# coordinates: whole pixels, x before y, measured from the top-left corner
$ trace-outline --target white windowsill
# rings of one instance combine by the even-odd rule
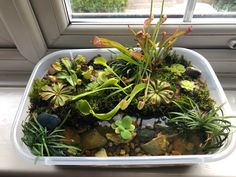
[[[157,177],[160,176],[171,176],[175,175],[180,176],[236,176],[236,170],[235,172],[234,167],[236,156],[236,150],[228,157],[220,161],[212,163],[207,163],[198,165],[188,166],[169,167],[147,168],[108,168],[74,167],[75,168],[67,167],[45,166],[33,163],[21,158],[15,151],[10,139],[10,132],[13,120],[25,88],[25,84],[29,76],[30,75],[25,74],[24,76],[11,76],[11,82],[7,82],[5,81],[0,83],[5,83],[6,85],[0,87],[0,157],[0,176],[17,175],[15,176],[37,175],[41,176],[43,172],[47,176],[96,176],[103,176],[105,173],[107,177],[111,175],[119,177],[123,175],[126,176],[145,176],[146,174]],[[235,77],[219,77],[223,85],[232,108],[236,115],[236,85],[234,84],[236,79]],[[14,83],[14,79],[21,78],[21,79]]]

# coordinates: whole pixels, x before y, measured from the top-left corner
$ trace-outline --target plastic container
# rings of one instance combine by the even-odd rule
[[[108,166],[155,166],[185,164],[194,164],[214,161],[222,159],[228,155],[233,151],[235,145],[236,139],[235,135],[233,132],[228,139],[223,147],[217,152],[213,154],[199,155],[190,155],[168,156],[144,156],[130,157],[88,157],[42,157],[38,158],[38,163],[42,163],[48,165],[65,165]],[[99,54],[103,55],[107,58],[111,57],[110,49],[81,49],[75,50],[64,50],[52,53],[44,57],[35,67],[27,85],[16,115],[12,130],[12,139],[15,147],[21,156],[34,162],[36,157],[31,153],[27,146],[23,144],[21,140],[22,134],[22,123],[26,118],[29,105],[29,100],[28,96],[32,86],[34,79],[38,78],[42,78],[46,73],[51,64],[55,62],[59,58],[67,56],[67,57],[74,58],[76,55],[81,54],[88,58],[91,58]],[[197,53],[191,50],[182,48],[174,48],[177,54],[184,55],[187,60],[191,61],[193,65],[201,70],[203,79],[207,82],[210,92],[211,96],[215,99],[218,104],[225,103],[223,108],[225,115],[231,115],[231,109],[225,94],[221,86],[219,81],[214,72],[208,61],[204,57]],[[111,49],[116,52],[117,50]]]

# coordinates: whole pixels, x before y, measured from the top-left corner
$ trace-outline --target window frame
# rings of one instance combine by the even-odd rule
[[[86,24],[82,25],[75,24],[71,24],[64,8],[64,0],[45,0],[41,1],[35,0],[10,0],[6,1],[0,1],[0,8],[1,18],[5,20],[4,24],[12,39],[17,48],[8,48],[0,49],[0,72],[11,71],[18,71],[22,72],[27,71],[31,71],[35,64],[45,55],[54,51],[54,49],[79,48],[87,48],[94,47],[90,42],[94,35],[99,35],[123,42],[125,41],[126,44],[135,45],[135,42],[131,36],[131,34],[126,25],[95,25],[90,25]],[[191,48],[197,51],[208,59],[217,73],[235,74],[236,64],[236,50],[229,49],[228,42],[231,39],[236,39],[236,25],[230,21],[224,24],[218,23],[208,23],[207,20],[201,24],[192,22],[193,32],[187,36],[185,36],[178,41],[177,46]],[[163,26],[162,30],[165,30],[169,33],[175,31],[177,26],[182,29],[185,29],[190,23],[186,22],[178,24],[174,21],[168,21],[168,23]],[[136,30],[140,29],[143,25],[131,25]]]
[[[131,37],[131,34],[127,27],[127,25],[123,24],[74,24],[69,21],[69,19],[66,8],[66,3],[62,0],[61,1],[55,0],[46,0],[42,1],[34,0],[30,0],[33,9],[46,41],[49,48],[85,48],[94,47],[90,41],[94,35],[98,35],[120,41],[121,42],[125,40],[127,45],[135,45],[135,43]],[[188,35],[181,38],[176,44],[176,46],[191,48],[228,48],[228,41],[236,37],[236,23],[230,18],[224,19],[226,18],[221,19],[221,22],[214,21],[213,23],[209,23],[209,19],[205,18],[201,23],[195,22],[198,19],[193,19],[192,23],[188,22],[181,22],[180,20],[176,19],[172,21],[169,19],[166,24],[163,25],[162,30],[172,34],[176,29],[177,26],[181,29],[185,29],[191,24],[193,28],[193,32]],[[134,30],[140,29],[143,25],[139,25],[131,25]]]

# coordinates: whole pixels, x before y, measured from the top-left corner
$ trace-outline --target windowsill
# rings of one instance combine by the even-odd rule
[[[148,168],[110,168],[72,167],[67,167],[45,166],[34,163],[20,157],[18,153],[15,151],[10,139],[10,132],[13,120],[22,95],[23,95],[25,84],[29,77],[28,73],[21,75],[12,75],[8,77],[8,81],[0,80],[2,87],[0,87],[0,132],[0,176],[17,175],[15,176],[37,175],[41,176],[43,172],[47,176],[102,176],[106,173],[106,176],[135,176],[144,176],[148,174],[150,176],[174,176],[172,175],[181,176],[236,176],[236,171],[234,170],[236,155],[236,150],[228,157],[220,161],[212,163],[206,163],[197,165],[189,166],[168,167]],[[235,83],[236,77],[226,77],[220,76],[220,79],[224,87],[225,91],[233,110],[236,115],[236,87]],[[20,80],[15,80],[20,78]]]

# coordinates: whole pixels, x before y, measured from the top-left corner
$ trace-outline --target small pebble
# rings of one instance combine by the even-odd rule
[[[142,148],[138,147],[136,148],[135,149],[135,153],[138,153],[142,150],[140,149]]]
[[[117,156],[120,154],[120,148],[119,146],[113,154]]]
[[[153,129],[153,126],[151,124],[148,124],[144,127],[148,129]]]
[[[111,143],[110,141],[108,144],[109,147],[112,147],[113,145],[112,141]]]
[[[188,67],[187,66],[186,71],[185,73],[191,77],[196,79],[196,78],[200,77],[201,73],[201,70],[198,69],[193,67]]]
[[[120,155],[125,155],[126,153],[127,152],[123,149],[120,150]]]
[[[130,143],[131,150],[132,149],[136,148],[135,147],[134,143]]]
[[[143,156],[145,154],[142,153],[138,153],[137,156]]]
[[[92,153],[88,150],[87,149],[84,153],[88,156],[92,155],[90,154]]]
[[[124,148],[127,153],[129,153],[130,152],[130,148],[127,144]]]
[[[112,156],[114,155],[110,152],[108,152],[108,156]]]
[[[181,153],[177,151],[173,150],[171,153],[173,154],[171,155],[181,155]]]

